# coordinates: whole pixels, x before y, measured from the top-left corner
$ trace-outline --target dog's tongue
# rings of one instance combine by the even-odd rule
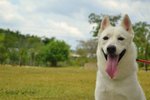
[[[107,58],[106,67],[106,71],[111,78],[113,79],[113,77],[114,77],[117,70],[117,67],[119,56],[112,56],[108,55]]]

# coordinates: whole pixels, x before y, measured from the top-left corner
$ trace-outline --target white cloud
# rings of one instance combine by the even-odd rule
[[[2,16],[0,16],[2,19],[3,20],[7,21],[7,22],[12,21],[16,20],[15,21],[18,19],[22,19],[22,18],[17,11],[18,8],[10,3],[9,1],[5,0],[1,0],[0,3],[0,15]]]
[[[130,14],[128,15],[132,17],[130,18],[134,20],[134,22],[143,21],[145,21],[149,23],[150,23],[150,16],[149,18],[150,14],[149,16],[150,11],[149,8],[150,2],[147,0],[123,0],[125,1],[121,0],[104,0],[106,1],[99,0],[101,1],[97,1],[97,4],[102,8],[104,13],[111,14]]]
[[[68,33],[69,35],[69,32],[71,36],[72,34],[72,37],[82,38],[83,36],[82,32],[80,32],[78,28],[74,27],[73,26],[68,24],[69,23],[63,22],[56,22],[50,21],[49,27],[50,26],[52,26],[52,30],[53,30],[57,31],[56,30],[58,31],[55,33],[62,34],[68,35],[65,33]]]

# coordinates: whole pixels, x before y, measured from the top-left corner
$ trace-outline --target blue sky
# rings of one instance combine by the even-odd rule
[[[57,39],[61,39],[66,41],[67,43],[71,45],[71,48],[75,48],[77,44],[77,40],[84,40],[88,39],[92,37],[92,34],[90,34],[90,30],[92,29],[92,24],[91,26],[88,22],[88,15],[93,12],[97,14],[103,14],[114,15],[121,14],[123,15],[127,13],[130,17],[133,23],[136,22],[141,21],[145,21],[150,24],[150,1],[148,0],[79,0],[28,0],[0,0],[0,28],[9,28],[12,30],[17,30],[21,31],[22,34],[29,34],[36,35],[42,37],[42,36],[51,37],[56,37]]]

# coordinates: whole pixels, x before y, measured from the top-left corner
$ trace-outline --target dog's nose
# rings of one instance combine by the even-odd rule
[[[115,54],[116,50],[116,47],[113,45],[111,45],[107,47],[107,50],[108,54]]]

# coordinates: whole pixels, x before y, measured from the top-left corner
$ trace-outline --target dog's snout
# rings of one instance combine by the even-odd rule
[[[116,50],[116,47],[113,45],[111,45],[107,47],[107,52],[110,54],[115,54]]]

